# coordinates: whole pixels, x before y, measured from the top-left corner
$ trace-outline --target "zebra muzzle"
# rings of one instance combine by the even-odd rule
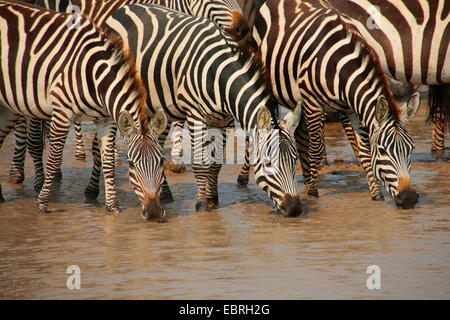
[[[400,178],[399,183],[397,196],[396,194],[395,198],[395,202],[397,207],[403,209],[411,209],[417,204],[419,197],[418,193],[413,189],[408,178]]]
[[[293,196],[289,194],[286,194],[283,198],[281,203],[278,208],[278,209],[280,213],[281,214],[286,217],[295,217],[301,214],[303,210],[302,205],[300,199],[298,195]]]
[[[142,219],[147,222],[148,221],[155,221],[164,222],[165,220],[165,211],[161,206],[159,198],[157,194],[151,194],[145,193],[144,197],[143,206],[141,214]]]

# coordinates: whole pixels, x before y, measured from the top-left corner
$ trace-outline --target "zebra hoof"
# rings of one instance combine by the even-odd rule
[[[312,196],[318,198],[319,196],[318,189],[316,188],[312,189],[309,189],[307,193],[308,196]]]
[[[170,160],[168,164],[168,166],[169,170],[175,173],[183,173],[186,169],[186,165],[182,162],[179,164],[172,160]]]
[[[108,212],[115,213],[120,213],[121,211],[118,205],[116,204],[114,205],[108,206],[107,204],[106,209]]]
[[[208,199],[207,201],[208,211],[213,210],[218,208],[219,204],[218,197],[214,197],[216,198]]]
[[[383,201],[385,200],[383,195],[382,194],[378,194],[376,195],[371,197],[373,201]]]
[[[38,209],[37,213],[38,215],[47,214],[48,212],[49,211],[45,208],[42,208]]]
[[[21,184],[24,180],[24,173],[20,171],[16,170],[11,170],[9,176],[9,182],[17,184]]]
[[[247,176],[239,175],[237,179],[237,183],[241,186],[247,186],[249,181],[249,177]]]
[[[201,211],[206,212],[204,211],[209,211],[208,201],[204,200],[203,201],[197,202],[195,206],[197,212]]]
[[[95,202],[96,202],[98,197],[99,193],[98,191],[85,191],[85,194],[86,202],[90,203]]]
[[[446,159],[445,154],[445,150],[431,150],[431,154],[432,158],[436,159],[437,160],[444,160]]]
[[[58,169],[57,173],[56,171],[55,180],[57,182],[61,182],[62,180],[62,174],[61,169]]]

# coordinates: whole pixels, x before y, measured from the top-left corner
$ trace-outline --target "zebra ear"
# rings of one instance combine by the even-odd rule
[[[377,100],[375,113],[376,119],[380,125],[387,116],[389,112],[389,108],[388,103],[386,99],[382,94]]]
[[[420,94],[416,92],[417,93],[415,93],[409,97],[408,101],[400,106],[402,122],[406,123],[408,121],[413,117],[414,117],[417,111],[420,104]]]
[[[136,133],[136,129],[135,129],[133,120],[130,114],[126,111],[122,111],[119,115],[118,120],[118,127],[120,131],[125,137],[129,138]]]
[[[268,128],[270,126],[271,122],[271,116],[270,111],[266,108],[264,107],[260,109],[257,114],[257,127],[259,130],[263,130]]]
[[[294,134],[294,132],[297,127],[298,126],[301,114],[301,103],[298,103],[294,111],[290,111],[279,123],[287,130],[288,130],[290,134]]]
[[[156,112],[152,118],[150,123],[149,128],[153,135],[158,136],[164,131],[168,123],[168,120],[166,115],[164,111],[160,110]]]

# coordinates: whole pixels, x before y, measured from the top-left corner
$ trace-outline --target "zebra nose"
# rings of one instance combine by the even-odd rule
[[[162,222],[164,221],[165,217],[165,212],[163,208],[161,206],[159,198],[157,194],[149,194],[145,193],[144,198],[142,211],[141,215],[143,220],[145,221],[156,220]]]
[[[408,177],[404,178],[405,177],[401,177],[399,180],[399,184],[397,189],[398,191],[397,195],[395,197],[395,201],[397,208],[406,209],[410,209],[412,208],[417,204],[419,196],[414,190],[412,186]]]
[[[286,194],[283,198],[281,203],[279,206],[279,211],[283,216],[288,217],[295,217],[301,214],[303,210],[302,205],[300,199],[298,195],[294,196],[290,195],[291,194]]]
[[[403,209],[410,209],[414,207],[417,204],[419,196],[414,190],[407,189],[398,193],[395,197],[395,202],[397,207]]]

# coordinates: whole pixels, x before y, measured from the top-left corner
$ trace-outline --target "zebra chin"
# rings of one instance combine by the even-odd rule
[[[296,217],[300,215],[303,211],[302,204],[299,196],[297,195],[285,194],[282,198],[280,203],[277,205],[279,213],[283,216],[286,217]]]
[[[152,193],[152,194],[145,193],[143,201],[142,206],[141,216],[144,222],[152,221],[165,222],[165,210],[161,207],[160,200],[157,194]]]
[[[401,178],[400,177],[399,182],[397,189],[398,193],[396,194],[394,198],[397,208],[404,209],[410,209],[414,207],[418,202],[419,196],[417,192],[412,188],[409,178]]]

